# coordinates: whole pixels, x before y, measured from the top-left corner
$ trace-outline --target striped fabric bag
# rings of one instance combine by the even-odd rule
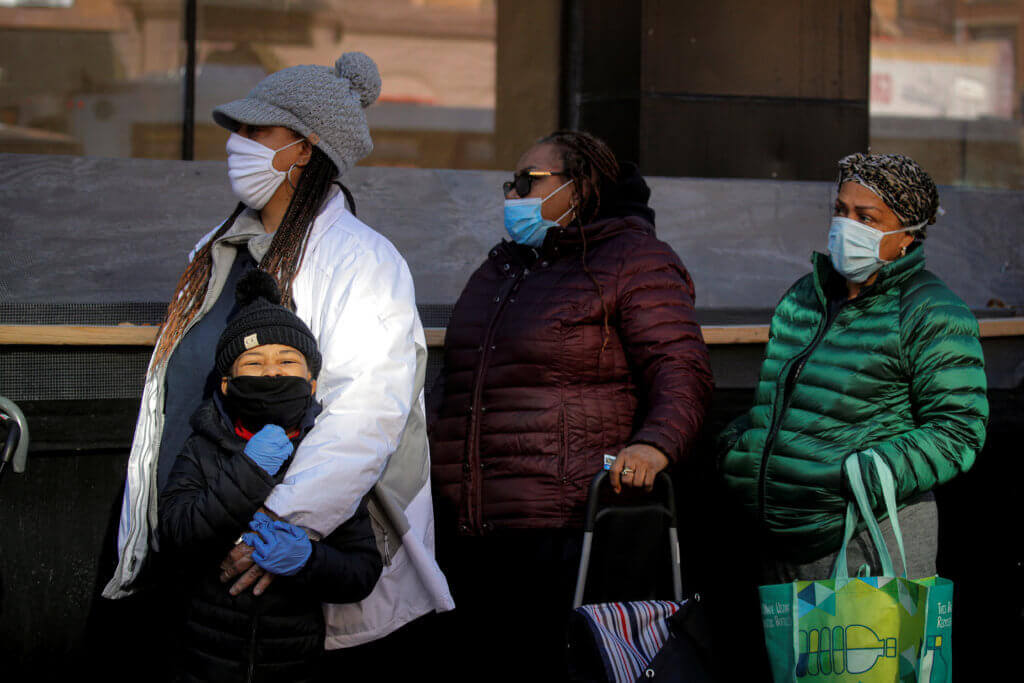
[[[669,637],[667,619],[677,612],[685,602],[651,600],[647,601],[590,604],[579,607],[576,611],[585,621],[600,654],[608,680],[618,683],[635,681],[639,679]]]

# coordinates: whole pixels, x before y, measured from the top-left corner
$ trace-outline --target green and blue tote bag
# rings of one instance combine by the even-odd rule
[[[761,614],[775,683],[795,681],[822,682],[900,683],[950,681],[953,582],[937,577],[913,580],[906,577],[906,557],[897,515],[893,477],[885,461],[874,452],[869,452],[879,476],[888,513],[903,562],[904,574],[897,576],[880,530],[869,503],[856,456],[851,456],[844,464],[856,501],[847,507],[844,539],[831,579],[760,586]],[[879,556],[883,575],[850,577],[847,565],[847,547],[856,530],[859,508]]]

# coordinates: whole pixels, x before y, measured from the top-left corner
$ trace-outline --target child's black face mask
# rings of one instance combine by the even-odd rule
[[[226,411],[234,419],[240,420],[243,426],[251,432],[258,431],[268,424],[274,424],[286,429],[298,426],[312,401],[312,387],[309,381],[303,377],[289,376],[241,376],[227,380],[224,401]]]

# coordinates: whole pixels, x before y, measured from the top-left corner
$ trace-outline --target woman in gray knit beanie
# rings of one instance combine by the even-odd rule
[[[352,52],[341,55],[332,68],[307,65],[291,67],[267,76],[245,97],[214,108],[213,120],[232,133],[227,143],[229,175],[232,188],[240,202],[233,215],[199,248],[178,285],[178,296],[173,298],[156,358],[164,360],[201,304],[199,294],[206,290],[210,275],[212,247],[248,208],[250,216],[257,216],[265,232],[275,235],[260,258],[260,267],[275,276],[281,284],[283,304],[292,300],[292,288],[310,227],[335,185],[343,189],[337,178],[374,149],[363,111],[377,99],[382,84],[376,64],[364,53]]]
[[[380,94],[381,79],[375,62],[364,53],[343,53],[332,67],[305,65],[288,68],[265,77],[246,97],[214,108],[213,119],[232,133],[227,144],[229,181],[240,202],[227,220],[199,241],[172,297],[150,365],[130,461],[121,526],[118,569],[104,594],[111,598],[134,592],[153,531],[148,525],[156,516],[156,500],[190,431],[189,417],[211,393],[216,343],[232,313],[234,285],[249,269],[260,268],[278,279],[282,305],[291,307],[312,332],[324,358],[316,393],[325,410],[298,449],[285,477],[264,502],[265,509],[317,536],[326,536],[351,516],[371,490],[383,511],[374,515],[377,540],[386,559],[380,589],[356,605],[326,605],[326,648],[347,648],[377,639],[432,610],[444,611],[454,606],[444,577],[433,558],[433,513],[430,505],[426,434],[421,405],[426,343],[415,304],[413,282],[405,261],[389,242],[355,217],[353,200],[338,178],[374,149],[364,112]],[[232,594],[264,592],[274,575],[253,562],[251,546],[238,543],[221,564],[223,581],[233,581]]]

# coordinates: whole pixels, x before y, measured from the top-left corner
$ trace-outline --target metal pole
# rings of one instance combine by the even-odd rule
[[[592,547],[593,531],[584,531],[583,542],[581,556],[573,602],[573,609],[582,606]]]
[[[185,0],[184,17],[184,38],[186,45],[186,53],[184,79],[184,97],[181,158],[185,160],[194,160],[194,129],[196,53],[197,13],[196,0]]]
[[[562,41],[560,90],[559,127],[574,130],[578,128],[580,118],[581,74],[583,55],[583,12],[581,0],[565,0],[563,4],[561,29]]]

